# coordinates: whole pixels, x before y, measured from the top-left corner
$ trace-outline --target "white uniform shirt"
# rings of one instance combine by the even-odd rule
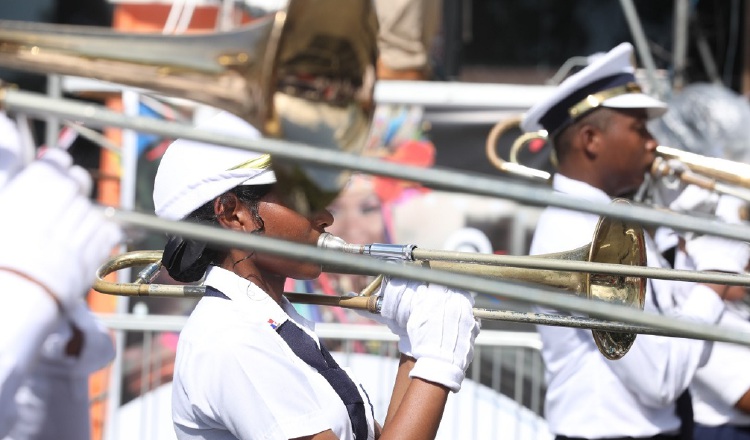
[[[39,358],[27,376],[16,394],[17,420],[5,440],[36,440],[45,439],[74,440],[90,438],[89,393],[88,379],[90,374],[106,366],[115,357],[115,350],[109,332],[92,314],[84,301],[80,300],[76,306],[69,309],[67,317],[59,319],[53,331],[42,344]],[[65,353],[67,343],[73,335],[69,322],[73,323],[83,334],[83,344],[79,356],[72,356]]]
[[[695,421],[705,426],[717,426],[727,424],[739,426],[750,426],[750,415],[734,408],[734,404],[750,389],[750,376],[746,367],[750,362],[750,349],[734,344],[714,342],[710,357],[705,365],[698,369],[690,386]],[[741,302],[726,301],[726,310],[717,325],[750,333],[750,309]],[[657,235],[658,243],[663,249],[676,244],[677,234],[662,227]],[[686,270],[695,270],[694,261],[683,252],[677,252],[675,256],[675,268]]]
[[[734,405],[750,387],[750,375],[747,368],[750,363],[750,350],[746,347],[728,343],[714,342],[712,352],[707,364],[698,370],[690,389],[693,400],[694,416],[697,423],[709,426],[728,424],[743,426],[750,426],[750,415],[736,409]],[[744,332],[750,332],[750,313],[740,304],[734,304],[727,302],[727,311],[723,314],[719,326],[731,328]]]
[[[598,350],[589,330],[548,326],[538,326],[543,345],[542,354],[545,365],[548,389],[546,394],[545,413],[551,432],[571,437],[597,438],[629,436],[636,437],[647,437],[662,433],[676,433],[681,424],[676,415],[674,401],[687,388],[697,368],[706,360],[712,344],[697,340],[638,335],[631,349],[623,358],[613,361],[606,359]],[[598,217],[591,214],[550,207],[543,212],[537,225],[531,247],[531,255],[565,251],[579,247],[591,242]],[[658,291],[660,305],[672,303],[673,290],[692,289],[692,293],[678,310],[683,317],[714,324],[723,312],[723,303],[712,290],[704,286],[658,280],[652,280],[647,291],[646,310],[654,310],[651,287]],[[598,203],[608,203],[611,199],[605,193],[589,185],[557,174],[552,183],[556,190]],[[649,265],[658,266],[659,260],[650,246],[648,250]],[[556,312],[539,308],[543,312]]]
[[[321,375],[297,356],[274,329],[290,319],[318,342],[311,323],[298,314],[285,298],[281,307],[258,287],[233,273],[217,267],[210,267],[205,284],[215,288],[230,298],[205,297],[200,300],[180,335],[175,364],[172,401],[173,420],[178,439],[286,439],[311,435],[330,429],[342,440],[353,438],[351,422],[345,406],[335,391]],[[353,378],[363,396],[368,422],[368,439],[374,439],[374,422],[370,403],[358,381]]]

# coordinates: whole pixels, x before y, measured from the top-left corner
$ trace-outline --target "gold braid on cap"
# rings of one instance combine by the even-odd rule
[[[569,109],[568,113],[571,118],[574,119],[595,108],[600,106],[605,100],[621,95],[631,93],[642,93],[641,87],[636,83],[631,82],[624,85],[615,87],[593,94],[589,95],[583,100]]]
[[[261,170],[267,168],[271,166],[271,158],[270,154],[265,154],[258,157],[244,162],[230,168],[227,170],[246,169],[257,169]]]

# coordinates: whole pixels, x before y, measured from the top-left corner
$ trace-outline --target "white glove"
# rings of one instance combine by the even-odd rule
[[[708,214],[714,214],[720,197],[716,192],[701,188],[695,185],[687,185],[685,188],[669,205],[670,210],[677,212],[684,213],[700,212]]]
[[[653,203],[659,206],[668,207],[680,196],[685,189],[687,185],[679,179],[679,173],[689,170],[682,162],[675,160],[667,160],[666,164],[671,171],[667,174],[657,175],[648,175],[644,184],[648,185],[648,190]]]
[[[734,273],[743,273],[750,262],[750,246],[747,242],[732,240],[720,237],[704,235],[686,241],[685,245],[687,253],[694,263],[696,271],[706,271],[710,270]]]
[[[416,377],[443,385],[454,392],[458,391],[465,376],[465,371],[473,358],[475,337],[479,334],[480,325],[473,315],[474,300],[469,292],[454,290],[438,285],[392,280],[390,284],[392,290],[386,288],[381,315],[394,321],[397,326],[406,326],[413,357],[417,359],[414,367],[410,373],[410,377]]]
[[[746,202],[736,197],[728,195],[722,195],[717,202],[714,213],[718,218],[729,224],[739,224],[743,223],[741,216],[741,212],[748,202]]]
[[[685,248],[688,255],[694,263],[696,271],[712,270],[735,273],[740,273],[744,272],[750,260],[750,245],[746,242],[707,235],[695,236],[689,233],[686,238]],[[728,195],[710,196],[713,206],[710,211],[721,221],[731,224],[741,224],[740,212],[745,202],[738,198]],[[687,200],[692,200],[694,206],[704,208],[699,210],[703,210],[710,205],[705,197],[702,202],[700,196],[702,190],[704,195],[711,192],[698,188],[692,191],[694,196],[690,199],[685,198],[685,206],[689,206]]]
[[[413,295],[414,291],[420,282],[384,277],[377,295],[382,298],[381,313],[377,314],[356,310],[359,314],[387,326],[395,335],[399,337],[398,348],[400,352],[412,357],[411,346],[407,332],[406,325],[410,308],[409,304]],[[397,315],[399,304],[403,304],[401,311],[407,315],[400,318]]]
[[[0,112],[0,189],[22,168],[21,139],[15,123],[5,115],[5,113]]]
[[[65,152],[58,149],[49,149],[42,158],[35,161],[18,173],[0,192],[0,208],[4,214],[0,219],[0,268],[21,274],[37,283],[53,294],[63,308],[69,307],[87,292],[95,278],[95,273],[122,236],[120,227],[104,218],[100,212],[93,207],[88,197],[92,184],[87,172],[80,167],[72,166],[72,158]]]

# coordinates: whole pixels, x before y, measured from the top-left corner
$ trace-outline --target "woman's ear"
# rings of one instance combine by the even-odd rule
[[[242,230],[242,216],[239,211],[243,205],[240,202],[236,195],[232,193],[226,193],[214,200],[214,211],[219,225],[225,228],[235,230]]]

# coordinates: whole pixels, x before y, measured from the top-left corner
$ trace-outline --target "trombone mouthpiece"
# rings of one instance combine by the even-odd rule
[[[317,245],[319,248],[335,250],[353,254],[365,254],[365,247],[361,245],[350,244],[338,237],[326,232],[320,235]]]
[[[321,248],[335,250],[353,254],[360,254],[388,260],[414,261],[413,251],[417,247],[414,245],[405,245],[376,243],[364,245],[350,244],[338,237],[326,232],[320,235],[317,246]]]

